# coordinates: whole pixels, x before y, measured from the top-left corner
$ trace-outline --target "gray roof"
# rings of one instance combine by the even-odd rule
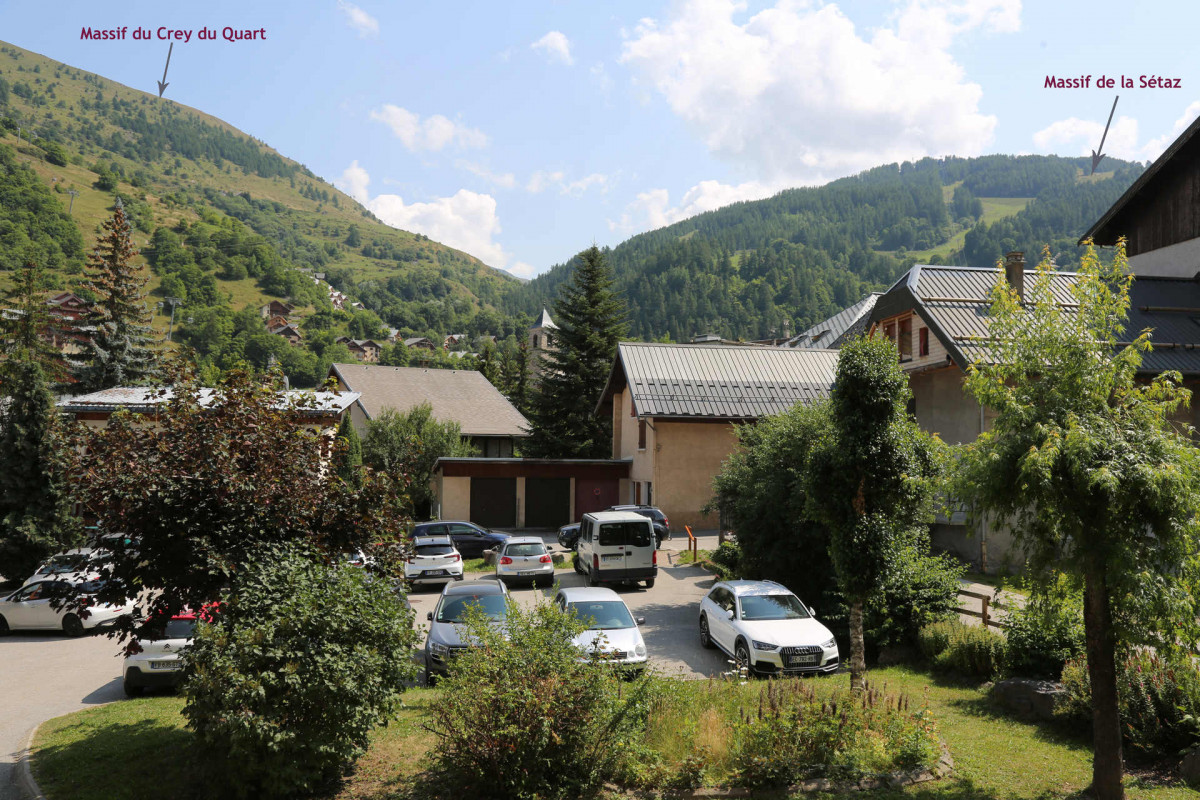
[[[879,299],[869,320],[874,322],[914,308],[946,348],[954,362],[964,369],[968,364],[987,362],[988,317],[990,293],[1001,271],[995,268],[973,268],[917,264]],[[1200,283],[1192,279],[1140,276],[1131,285],[1131,302],[1126,329],[1126,339],[1133,339],[1144,329],[1151,328],[1153,349],[1143,355],[1141,374],[1157,374],[1170,369],[1193,375],[1200,373]],[[1057,302],[1067,308],[1074,308],[1076,302],[1071,290],[1077,278],[1074,272],[1058,272],[1052,287]],[[1036,271],[1026,270],[1025,286],[1029,287],[1035,279]]]
[[[555,329],[558,327],[552,320],[548,311],[544,307],[542,312],[530,329],[531,330],[542,328],[550,328]]]
[[[607,384],[597,407],[598,414],[617,391],[630,387],[638,416],[746,420],[787,411],[797,403],[809,403],[828,396],[833,385],[838,352],[829,350],[687,344],[622,343]]]
[[[849,339],[865,330],[870,314],[882,292],[872,292],[864,299],[833,316],[813,326],[787,341],[784,346],[796,348],[837,349]]]
[[[439,421],[458,423],[464,435],[528,436],[529,422],[479,371],[467,370],[408,368],[360,364],[333,364],[330,371],[350,390],[361,393],[359,403],[368,418],[376,418],[386,407],[404,413],[424,403],[430,403],[433,417]]]
[[[139,412],[151,411],[170,402],[174,393],[171,387],[117,387],[82,395],[62,397],[55,405],[67,413],[100,412],[113,412],[123,409]],[[341,413],[359,399],[359,394],[352,391],[335,392],[302,390],[285,390],[277,393],[279,397],[277,407],[282,408],[295,405],[299,412],[309,414]],[[199,393],[199,405],[206,406],[211,405],[216,396],[216,388],[200,388]]]

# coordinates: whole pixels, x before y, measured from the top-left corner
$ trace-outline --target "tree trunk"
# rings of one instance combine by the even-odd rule
[[[1117,687],[1115,646],[1110,601],[1106,580],[1106,570],[1100,559],[1092,559],[1086,568],[1085,583],[1084,618],[1086,637],[1086,653],[1091,688],[1094,744],[1092,796],[1100,800],[1123,800],[1123,756]]]
[[[866,667],[865,662],[863,626],[863,602],[856,599],[851,605],[849,618],[850,628],[850,657],[851,691],[853,695],[863,692]]]

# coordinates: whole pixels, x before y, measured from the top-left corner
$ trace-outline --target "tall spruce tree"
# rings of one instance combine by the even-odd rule
[[[613,279],[605,253],[594,245],[578,256],[571,280],[562,286],[555,310],[557,329],[548,330],[549,348],[530,404],[531,434],[523,449],[526,456],[550,458],[605,458],[611,455],[611,418],[593,413],[612,366],[618,343],[627,333],[624,302],[613,290]]]
[[[26,262],[23,268],[16,270],[14,283],[0,300],[5,310],[0,316],[0,353],[10,357],[20,354],[21,358],[32,360],[39,364],[51,382],[59,382],[64,374],[64,364],[61,354],[52,341],[57,333],[46,304],[45,293],[48,287],[45,269],[32,262]]]
[[[362,486],[362,473],[363,457],[361,441],[348,413],[342,418],[337,435],[338,448],[335,452],[334,461],[334,472],[345,482],[357,488]]]
[[[33,572],[39,562],[56,551],[75,542],[79,532],[72,524],[66,490],[63,433],[43,370],[27,350],[9,355],[0,372],[0,550],[0,568],[7,579],[23,579]]]
[[[131,241],[131,227],[119,197],[112,218],[105,221],[95,249],[89,258],[84,288],[92,293],[96,300],[92,313],[86,318],[84,334],[91,340],[81,359],[73,365],[75,376],[84,391],[96,391],[122,385],[145,384],[157,376],[158,368],[154,331],[150,326],[152,318],[143,289],[148,279],[142,268],[131,263],[137,253]]]

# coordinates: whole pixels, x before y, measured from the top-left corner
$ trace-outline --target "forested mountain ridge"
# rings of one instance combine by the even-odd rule
[[[415,234],[386,226],[362,206],[297,163],[215,117],[0,42],[0,197],[0,288],[7,284],[10,273],[29,257],[49,268],[56,288],[74,289],[87,249],[119,195],[135,225],[135,242],[151,271],[152,302],[170,295],[184,301],[176,312],[178,339],[196,344],[222,364],[241,358],[267,363],[273,355],[296,362],[301,353],[276,352],[281,343],[230,346],[249,324],[233,320],[240,310],[260,306],[270,298],[291,299],[302,318],[331,310],[327,287],[314,283],[311,273],[325,273],[328,283],[357,299],[365,294],[376,313],[323,314],[320,330],[325,333],[377,337],[385,324],[421,334],[463,327],[483,311],[490,328],[501,317],[492,309],[518,281],[469,255]],[[322,344],[317,341],[298,350],[317,357],[295,366],[311,380],[321,369]],[[188,326],[217,322],[203,337]],[[167,316],[161,312],[154,323],[165,330]]]
[[[1140,164],[1105,159],[1106,173],[1083,177],[1089,158],[993,155],[967,159],[950,157],[886,165],[818,187],[786,190],[768,199],[733,204],[630,239],[609,251],[618,286],[627,298],[632,337],[686,340],[698,333],[718,333],[730,338],[772,338],[800,330],[860,300],[869,291],[885,288],[914,263],[923,262],[991,266],[1007,250],[1024,249],[1033,261],[1047,244],[1062,268],[1078,263],[1077,237],[1114,202],[1143,169]],[[509,312],[533,313],[550,302],[574,265],[567,261],[508,294]]]

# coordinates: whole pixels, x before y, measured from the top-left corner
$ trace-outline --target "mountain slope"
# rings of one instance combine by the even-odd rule
[[[135,240],[155,272],[151,285],[154,289],[180,269],[180,281],[169,282],[172,297],[183,292],[184,312],[225,304],[235,311],[273,297],[292,296],[307,314],[326,307],[327,286],[318,288],[300,269],[324,272],[333,286],[352,290],[363,281],[387,286],[389,305],[383,322],[421,332],[449,323],[466,324],[479,310],[497,303],[519,281],[469,255],[415,234],[387,227],[354,200],[312,174],[308,169],[214,117],[71,67],[9,44],[0,43],[0,147],[8,146],[18,165],[28,167],[67,209],[89,247],[98,223],[110,214],[115,195],[121,195],[137,226]],[[59,287],[68,288],[81,267],[81,258],[51,262]],[[0,236],[0,285],[18,256],[14,237]],[[156,258],[154,242],[164,239],[160,231],[173,232],[181,241],[170,262]],[[0,228],[12,214],[0,209]],[[446,320],[448,303],[455,313]]]
[[[779,337],[800,330],[860,300],[869,291],[884,288],[916,261],[989,266],[1007,250],[1025,249],[1033,259],[1048,244],[1061,267],[1078,263],[1075,240],[1141,172],[1141,165],[1105,160],[1110,173],[1083,177],[1088,160],[1040,156],[987,156],[969,159],[951,158],[887,165],[819,187],[787,190],[767,199],[734,204],[627,240],[609,252],[618,286],[628,300],[632,335],[641,338],[668,336],[677,341],[708,332],[746,339]],[[506,305],[510,312],[533,313],[551,301],[573,267],[568,261],[509,293]]]

